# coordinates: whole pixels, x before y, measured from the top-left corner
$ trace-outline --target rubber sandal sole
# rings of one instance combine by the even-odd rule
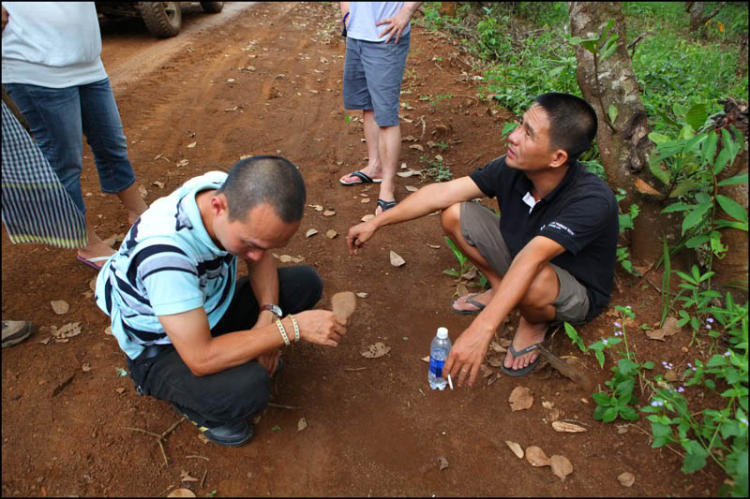
[[[382,182],[382,179],[373,179],[366,174],[360,171],[355,171],[342,178],[354,176],[358,178],[358,181],[350,182],[345,182],[341,179],[339,180],[342,185],[347,186],[359,185],[364,184],[371,183],[378,184]]]
[[[479,310],[460,310],[455,308],[454,305],[461,297],[458,297],[451,301],[450,307],[453,312],[462,315],[477,315],[487,306],[473,299],[477,296],[482,293],[474,293],[467,298],[466,303],[476,306]]]

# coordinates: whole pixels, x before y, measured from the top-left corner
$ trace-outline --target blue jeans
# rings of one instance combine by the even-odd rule
[[[79,209],[85,213],[80,178],[82,170],[83,135],[85,135],[93,153],[102,191],[111,194],[122,192],[135,182],[133,168],[128,158],[126,141],[109,78],[94,83],[57,89],[27,84],[5,84],[6,91],[17,105],[28,123],[36,141],[63,185]]]

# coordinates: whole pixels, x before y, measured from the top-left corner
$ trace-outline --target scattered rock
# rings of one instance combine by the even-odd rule
[[[61,315],[66,314],[69,310],[69,305],[66,301],[62,300],[55,300],[50,302],[52,307],[54,311],[57,315]]]
[[[635,480],[635,478],[633,474],[628,472],[625,472],[620,474],[617,478],[620,484],[625,487],[630,487],[634,484]]]
[[[521,460],[524,456],[524,452],[520,445],[518,443],[506,440],[505,443],[516,456]]]
[[[520,386],[517,386],[511,393],[509,400],[510,405],[513,412],[530,408],[533,404],[533,397],[529,388]]]
[[[403,266],[406,263],[404,259],[399,255],[393,251],[390,251],[390,262],[392,266],[397,267]]]
[[[439,457],[438,456],[439,468],[441,471],[449,467],[449,463],[446,457],[441,457],[443,456]]]

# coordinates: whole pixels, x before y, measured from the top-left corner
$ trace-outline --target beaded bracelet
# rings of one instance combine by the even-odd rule
[[[281,321],[280,320],[276,320],[276,324],[284,341],[285,345],[289,346],[290,345],[290,341],[288,337],[284,327]]]
[[[291,314],[288,315],[292,321],[292,323],[294,327],[295,337],[294,341],[295,343],[299,341],[300,339],[300,331],[298,323],[295,316]]]

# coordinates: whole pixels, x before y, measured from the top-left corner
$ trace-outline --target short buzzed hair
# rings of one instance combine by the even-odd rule
[[[596,114],[592,106],[583,99],[573,95],[560,93],[548,93],[538,96],[534,102],[544,109],[550,121],[549,135],[551,148],[562,149],[568,153],[568,162],[572,163],[584,152],[590,148],[597,132],[598,122]]]
[[[224,194],[227,200],[229,220],[245,222],[250,211],[257,206],[268,203],[272,206],[277,216],[285,223],[293,223],[302,219],[306,197],[306,190],[302,176],[295,165],[283,157],[271,155],[257,155],[239,161],[232,167],[224,184],[216,192]]]

